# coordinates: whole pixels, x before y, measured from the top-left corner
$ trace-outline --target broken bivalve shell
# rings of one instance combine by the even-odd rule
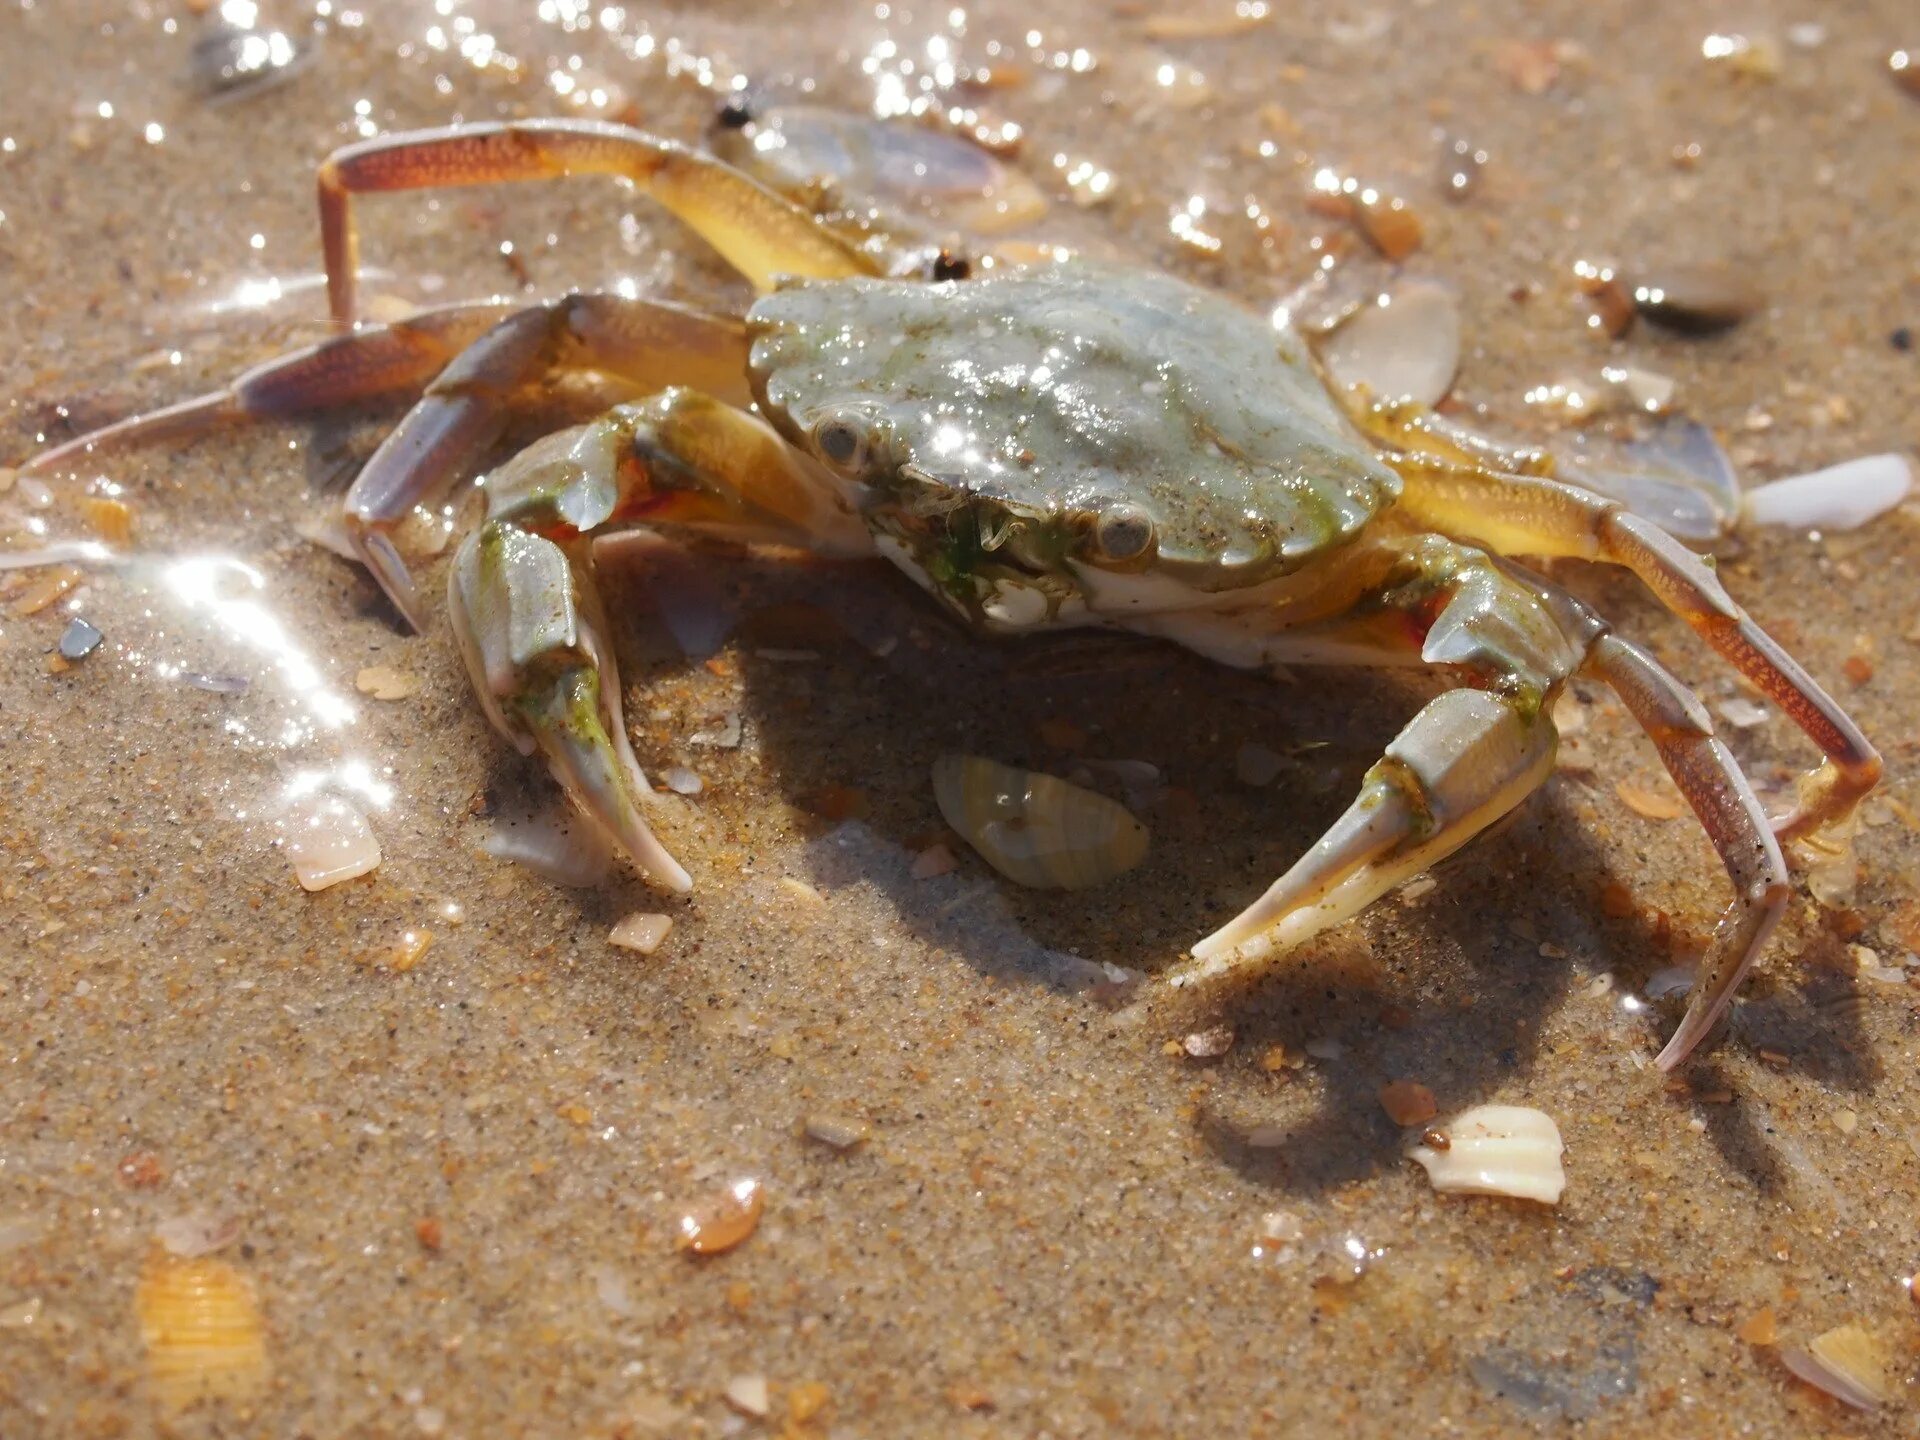
[[[950,755],[941,757],[932,768],[935,794],[944,818],[991,866],[1016,883],[1034,888],[1080,889],[1098,885],[1136,867],[1148,850],[1148,829],[1117,803],[1051,775],[1023,770],[977,756]]]
[[[1320,358],[1337,381],[1348,386],[1363,385],[1376,400],[1410,401],[1429,406],[1436,404],[1450,391],[1461,358],[1462,326],[1457,296],[1451,288],[1433,279],[1407,279],[1359,310],[1320,344]]]
[[[234,1266],[210,1256],[185,1258],[156,1252],[144,1267],[135,1295],[135,1307],[147,1357],[148,1372],[163,1402],[177,1409],[203,1397],[239,1397],[256,1393],[265,1380],[267,1364],[261,1315],[251,1282]]]
[[[1434,1189],[1439,1192],[1509,1196],[1555,1205],[1564,1191],[1566,1176],[1561,1160],[1564,1147],[1555,1121],[1542,1111],[1526,1107],[1487,1105],[1471,1108],[1434,1128],[1447,1138],[1444,1150],[1426,1142],[1412,1145],[1406,1153],[1426,1170]]]
[[[1888,1357],[1885,1347],[1868,1331],[1858,1325],[1845,1325],[1822,1333],[1805,1348],[1781,1351],[1780,1360],[1794,1376],[1854,1408],[1872,1412],[1893,1398],[1886,1379]]]

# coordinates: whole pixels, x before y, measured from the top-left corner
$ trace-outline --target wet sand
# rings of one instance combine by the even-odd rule
[[[485,727],[444,626],[406,636],[363,573],[304,538],[388,420],[371,415],[152,447],[0,496],[10,548],[90,535],[81,497],[124,486],[138,563],[98,568],[32,615],[21,580],[0,600],[0,1435],[1069,1435],[1906,1433],[1919,1330],[1908,1286],[1920,1256],[1915,988],[1859,969],[1861,945],[1897,972],[1920,939],[1911,776],[1917,505],[1843,535],[1744,530],[1717,547],[1725,581],[1846,704],[1888,756],[1887,798],[1867,807],[1854,898],[1821,905],[1803,883],[1731,1023],[1677,1092],[1650,1064],[1680,1005],[1637,998],[1705,936],[1727,884],[1694,824],[1636,815],[1618,788],[1652,785],[1658,762],[1619,706],[1579,686],[1583,759],[1412,899],[1392,899],[1253,979],[1176,997],[1150,978],[1269,883],[1331,820],[1419,697],[1407,681],[1337,671],[1283,686],[1137,642],[992,645],[969,639],[884,568],[710,556],[742,623],[710,665],[684,660],[643,612],[620,635],[635,748],[705,780],[663,828],[698,888],[666,902],[627,874],[568,890],[480,853],[488,825],[548,784]],[[243,286],[318,268],[310,175],[325,151],[362,131],[561,111],[614,115],[697,140],[731,76],[859,111],[945,54],[1022,79],[983,98],[1027,131],[1022,163],[1057,201],[1053,222],[1269,308],[1349,229],[1308,203],[1320,164],[1405,196],[1427,228],[1411,264],[1460,287],[1469,343],[1455,395],[1511,434],[1552,438],[1525,391],[1612,362],[1663,372],[1754,481],[1917,444],[1920,356],[1891,337],[1920,323],[1914,176],[1920,104],[1888,79],[1886,53],[1920,39],[1893,0],[1820,17],[1757,3],[1737,27],[1780,46],[1772,78],[1701,58],[1721,14],[1623,5],[1282,8],[1229,39],[1150,39],[1148,8],[1072,3],[969,7],[384,5],[336,15],[312,62],[282,87],[212,106],[188,84],[195,6],[10,1],[0,19],[0,458],[198,390],[322,328],[314,290],[219,314]],[[638,292],[738,305],[745,291],[660,213],[606,183],[579,181],[367,202],[363,254],[385,305],[630,282]],[[1112,888],[1063,897],[1018,891],[965,852],[956,873],[916,881],[913,856],[942,833],[927,767],[953,749],[1066,773],[1086,759],[1145,759],[1165,777],[1147,865]],[[1398,1077],[1429,1085],[1444,1115],[1483,1101],[1542,1107],[1565,1136],[1568,1189],[1558,1206],[1434,1195],[1375,1096]],[[1574,263],[1728,260],[1766,297],[1763,311],[1717,338],[1591,332]],[[286,792],[320,783],[356,792],[384,851],[372,875],[311,895],[297,887],[274,821]],[[161,1373],[177,1349],[150,1314],[158,1288],[215,1239],[194,1275],[265,1327],[195,1398]],[[1893,1401],[1878,1419],[1844,1410],[1787,1376],[1776,1351],[1855,1322],[1888,1347]],[[1554,571],[1717,703],[1746,692],[1630,579],[1570,564]],[[766,1198],[757,1230],[725,1255],[680,1249],[681,1217],[747,1176]],[[1774,797],[1812,755],[1778,713],[1728,743]],[[1464,203],[1440,196],[1439,132],[1467,135],[1491,160]],[[671,912],[674,931],[651,957],[613,948],[609,925],[636,909]],[[1059,176],[1082,158],[1112,170],[1115,198],[1081,211]],[[101,628],[101,648],[58,674],[48,656],[74,613]],[[1264,789],[1234,777],[1249,741],[1294,762]],[[376,664],[419,678],[417,694],[382,702],[354,686]],[[867,1127],[844,1152],[803,1134],[809,1118]],[[1176,1042],[1225,1023],[1232,1049],[1202,1062]],[[240,696],[183,685],[180,671],[250,676]],[[1199,196],[1208,250],[1169,224]],[[688,739],[738,711],[737,749]],[[860,789],[865,813],[834,820],[833,786]],[[1095,961],[1148,973],[1116,995]]]

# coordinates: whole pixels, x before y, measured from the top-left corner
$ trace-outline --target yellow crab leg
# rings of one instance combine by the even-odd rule
[[[778,276],[836,278],[877,273],[876,263],[825,229],[808,212],[711,156],[619,124],[583,119],[532,119],[523,121],[464,125],[383,136],[337,149],[318,169],[318,198],[331,313],[338,326],[353,324],[358,248],[351,207],[354,194],[484,184],[590,174],[616,176],[634,183],[703,237],[759,291],[770,290]]]
[[[1406,481],[1398,509],[1417,523],[1504,553],[1585,558],[1610,562],[1631,570],[1674,612],[1775,702],[1824,753],[1825,764],[1802,777],[1796,809],[1774,823],[1774,832],[1782,841],[1800,838],[1845,818],[1878,781],[1883,767],[1880,755],[1842,708],[1733,600],[1705,563],[1661,530],[1612,501],[1553,480],[1489,471],[1421,456],[1387,457]]]

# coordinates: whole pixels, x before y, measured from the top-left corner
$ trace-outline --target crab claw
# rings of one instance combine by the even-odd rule
[[[1192,948],[1193,962],[1171,976],[1175,985],[1193,984],[1293,947],[1360,912],[1376,898],[1445,857],[1519,803],[1551,770],[1556,738],[1551,722],[1541,715],[1526,717],[1507,699],[1484,691],[1461,689],[1443,693],[1428,704],[1387,748],[1385,758],[1369,771],[1359,796],[1328,832],[1253,905]]]
[[[495,726],[524,753],[543,752],[552,773],[574,803],[625,851],[653,884],[680,894],[692,889],[691,878],[653,835],[642,810],[652,792],[627,742],[619,708],[619,684],[612,657],[582,600],[591,593],[567,551],[555,542],[496,519],[466,539],[449,573],[449,602],[455,630],[475,688]]]

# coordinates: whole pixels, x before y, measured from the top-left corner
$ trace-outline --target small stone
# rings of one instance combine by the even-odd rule
[[[382,701],[395,701],[408,698],[417,693],[421,683],[418,676],[388,665],[375,665],[360,669],[356,674],[355,685],[360,692]]]
[[[871,1135],[870,1127],[862,1121],[829,1112],[817,1112],[807,1116],[804,1122],[804,1132],[808,1138],[837,1151],[847,1150],[864,1142]]]
[[[705,788],[703,779],[694,771],[684,766],[671,766],[661,772],[661,780],[673,793],[689,796],[701,793]]]
[[[1849,1108],[1842,1107],[1836,1110],[1833,1114],[1834,1123],[1843,1135],[1853,1135],[1858,1127],[1858,1113]]]
[[[1749,1344],[1764,1346],[1775,1345],[1778,1340],[1778,1328],[1774,1310],[1769,1305],[1761,1309],[1736,1328],[1736,1337]]]
[[[830,1391],[826,1385],[817,1381],[808,1381],[793,1387],[788,1393],[788,1418],[797,1425],[804,1425],[816,1418],[829,1405]]]
[[[1397,1080],[1380,1087],[1377,1094],[1381,1106],[1393,1123],[1402,1127],[1422,1125],[1435,1118],[1438,1113],[1436,1098],[1429,1088],[1417,1082],[1406,1080]]]
[[[936,843],[919,852],[913,860],[910,871],[911,877],[916,880],[926,880],[950,873],[958,868],[958,861],[953,851],[944,843]]]
[[[1651,321],[1678,332],[1705,335],[1728,329],[1757,312],[1765,302],[1757,290],[1724,265],[1683,264],[1656,268],[1641,275],[1633,285],[1633,301],[1639,312]]]
[[[71,662],[80,660],[91,654],[102,642],[103,634],[99,629],[84,619],[77,616],[70,620],[58,643],[58,650],[61,657]]]
[[[1235,1037],[1234,1029],[1228,1025],[1220,1025],[1206,1030],[1189,1034],[1182,1039],[1181,1046],[1185,1054],[1196,1059],[1212,1059],[1225,1055],[1232,1047]]]
[[[1254,743],[1245,743],[1238,748],[1235,759],[1236,778],[1243,784],[1258,788],[1272,783],[1287,765],[1285,758],[1265,746]]]

